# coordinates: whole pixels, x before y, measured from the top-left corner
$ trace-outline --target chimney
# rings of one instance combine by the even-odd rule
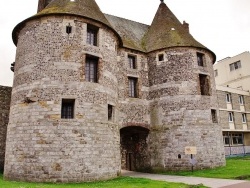
[[[184,21],[183,22],[183,26],[185,30],[189,33],[189,24]]]
[[[44,9],[52,0],[39,0],[38,2],[38,6],[37,13]]]

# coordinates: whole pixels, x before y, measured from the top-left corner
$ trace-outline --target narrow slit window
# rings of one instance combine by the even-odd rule
[[[72,25],[71,27],[70,22],[66,27],[66,33],[68,34],[72,33]]]
[[[98,58],[96,57],[88,56],[86,57],[85,68],[85,77],[86,81],[97,83],[98,82],[98,78],[97,74],[98,70]]]
[[[217,111],[213,109],[211,110],[212,122],[214,123],[218,123],[217,115]]]
[[[229,117],[228,115],[229,122],[234,122],[234,117],[233,112],[229,112]]]
[[[228,93],[226,95],[226,101],[227,103],[231,103],[231,95],[232,94]]]
[[[246,115],[244,112],[242,115],[242,123],[246,123],[247,122]]]
[[[137,78],[130,77],[128,78],[129,84],[129,97],[137,98]]]
[[[108,119],[109,121],[113,120],[113,115],[114,111],[113,113],[114,110],[112,105],[108,104]]]
[[[244,96],[240,95],[239,97],[239,101],[240,105],[244,105]]]
[[[61,114],[61,118],[64,119],[73,119],[74,117],[74,113],[75,99],[62,99]]]

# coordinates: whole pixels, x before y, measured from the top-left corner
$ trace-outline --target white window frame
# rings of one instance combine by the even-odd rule
[[[244,105],[244,96],[242,95],[239,96],[239,101],[240,105]]]
[[[247,121],[246,114],[244,112],[242,115],[242,123],[246,123]]]
[[[227,103],[231,103],[231,95],[232,94],[228,93],[226,95],[226,101]]]
[[[233,112],[229,112],[228,115],[228,121],[230,122],[234,122],[234,116]]]

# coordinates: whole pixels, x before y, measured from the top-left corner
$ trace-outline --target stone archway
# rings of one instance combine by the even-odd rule
[[[121,157],[121,165],[122,169],[134,171],[140,171],[145,169],[150,166],[150,160],[148,149],[147,139],[149,132],[150,131],[146,128],[137,126],[128,126],[130,127],[125,127],[121,129],[120,130]]]

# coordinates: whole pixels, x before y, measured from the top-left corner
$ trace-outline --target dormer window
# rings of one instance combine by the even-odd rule
[[[87,25],[87,43],[94,46],[97,46],[97,40],[98,42],[97,38],[98,32],[98,28],[94,26],[91,25]]]

